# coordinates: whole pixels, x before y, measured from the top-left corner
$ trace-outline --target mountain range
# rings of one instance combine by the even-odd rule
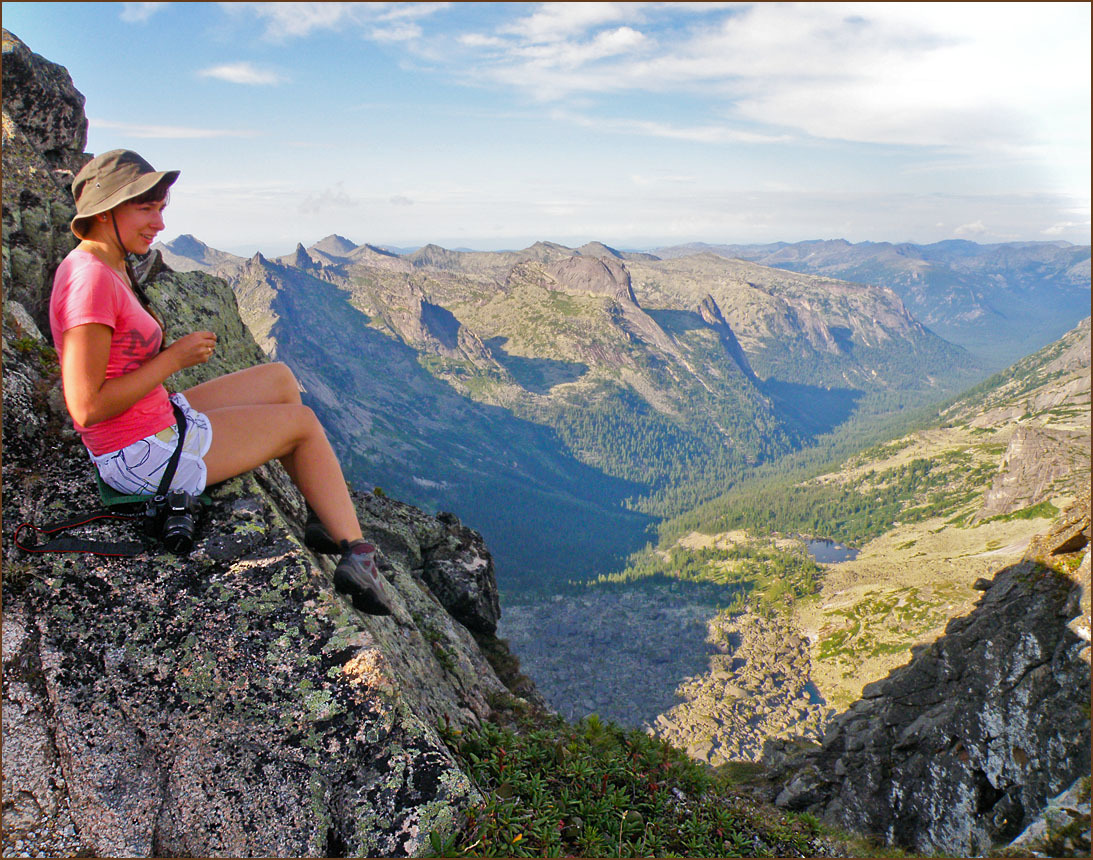
[[[795,271],[890,287],[902,298],[911,314],[942,337],[972,351],[993,369],[1000,369],[1062,335],[1090,309],[1090,246],[1058,242],[1014,242],[984,245],[964,240],[950,240],[927,245],[880,242],[850,243],[842,239],[800,242],[744,245],[694,243],[655,249],[653,253],[664,259],[707,253]]]
[[[745,467],[716,460],[735,483],[733,493],[662,527],[650,565],[671,571],[669,585],[584,587],[572,623],[592,637],[567,663],[572,677],[615,669],[598,694],[668,695],[691,647],[710,668],[681,685],[682,704],[657,731],[673,735],[696,759],[733,761],[716,771],[685,761],[679,750],[594,717],[568,723],[550,711],[499,637],[501,608],[490,552],[481,537],[448,512],[431,517],[378,491],[352,494],[364,534],[392,591],[395,614],[381,618],[358,613],[332,590],[332,560],[307,550],[304,501],[278,462],[211,488],[193,552],[185,558],[147,547],[137,558],[52,557],[25,551],[18,523],[44,523],[87,508],[96,491],[64,407],[56,353],[45,332],[51,273],[75,243],[69,228],[73,174],[88,161],[84,100],[63,70],[4,30],[3,73],[3,854],[24,856],[450,856],[454,854],[875,856],[899,848],[946,856],[1089,856],[1089,322],[864,452],[851,426],[937,395],[953,376],[931,365],[945,346],[898,325],[899,305],[870,291],[741,270],[751,290],[710,283],[696,308],[682,294],[683,275],[597,245],[566,249],[546,242],[517,254],[521,259],[463,256],[438,248],[407,254],[337,241],[280,260],[214,257],[206,263],[238,267],[235,287],[203,272],[174,273],[149,254],[136,268],[172,337],[213,328],[220,346],[209,362],[179,373],[182,387],[264,360],[239,311],[242,293],[267,352],[293,347],[329,420],[359,409],[378,445],[435,455],[439,467],[474,479],[517,455],[487,499],[495,510],[514,506],[541,553],[576,547],[555,569],[601,551],[564,530],[580,524],[555,515],[557,497],[597,514],[595,490],[636,491],[629,509],[673,501],[650,491],[660,481],[677,488],[671,457],[651,456],[645,485],[626,476],[634,462],[602,443],[606,416],[624,453],[675,432],[701,441],[709,432],[686,400],[709,385],[706,402],[714,410],[734,402],[717,388],[721,378],[739,389],[736,406],[786,433],[749,440],[742,431],[732,442]],[[793,360],[780,361],[767,333],[813,311],[812,339],[785,340],[818,377],[792,378]],[[856,560],[821,567],[809,560],[799,535],[806,527],[855,543]],[[733,604],[706,631],[678,597],[733,590]],[[615,409],[584,420],[558,396],[589,383]],[[548,640],[567,622],[557,593],[525,626],[536,640]],[[368,404],[353,390],[357,352],[384,378]],[[319,254],[370,261],[348,285]],[[115,520],[84,524],[91,537],[119,537]],[[444,437],[430,407],[460,409]],[[507,494],[511,486],[538,494],[541,510]],[[562,358],[535,353],[557,332]],[[421,484],[434,482],[431,463],[413,464]],[[779,459],[782,441],[813,446]],[[875,835],[889,848],[826,827]],[[924,374],[907,372],[917,348]]]
[[[858,413],[882,412],[940,396],[983,376],[983,368],[968,352],[941,339],[911,316],[894,290],[772,268],[707,253],[665,260],[591,243],[576,249],[544,241],[514,252],[459,252],[428,244],[405,256],[335,235],[276,259],[237,257],[211,248],[190,235],[158,247],[170,268],[219,274],[233,284],[244,319],[267,354],[293,366],[341,453],[352,481],[381,487],[431,509],[451,508],[481,529],[495,549],[505,585],[574,580],[609,569],[644,541],[650,517],[678,513],[720,493],[750,468],[804,446]]]

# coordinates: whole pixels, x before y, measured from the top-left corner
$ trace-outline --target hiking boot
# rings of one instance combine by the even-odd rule
[[[363,541],[350,545],[343,541],[343,554],[335,570],[333,579],[336,590],[350,598],[355,608],[365,613],[375,615],[389,615],[394,614],[383,576],[379,572],[374,559],[375,547]]]
[[[342,546],[332,538],[314,511],[308,505],[307,510],[308,516],[305,525],[303,539],[305,547],[322,554],[341,554]]]

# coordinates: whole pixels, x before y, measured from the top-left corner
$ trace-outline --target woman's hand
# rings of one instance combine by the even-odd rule
[[[217,335],[209,330],[189,333],[174,342],[163,351],[175,362],[180,370],[207,362],[213,353],[217,342]]]

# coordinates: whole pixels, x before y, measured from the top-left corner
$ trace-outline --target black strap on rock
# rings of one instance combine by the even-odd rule
[[[41,527],[25,522],[17,527],[13,539],[15,546],[27,553],[76,552],[115,557],[132,557],[143,553],[146,547],[142,542],[133,540],[101,541],[68,536],[54,538],[43,543],[28,546],[20,542],[20,534],[26,529],[48,536],[100,520],[111,519],[139,521],[144,519],[144,512],[123,513],[104,508],[99,510],[80,514],[61,522]],[[178,441],[165,470],[157,491],[157,495],[164,496],[168,492],[179,462],[185,438],[186,422],[184,412],[175,402],[171,401],[177,424]]]
[[[26,545],[20,542],[20,535],[24,529],[30,529],[42,535],[47,536],[103,519],[119,519],[133,521],[143,518],[143,513],[120,513],[106,509],[82,514],[62,522],[42,527],[37,527],[30,523],[23,523],[17,527],[13,540],[17,548],[29,553],[66,552],[88,553],[105,556],[133,557],[142,553],[145,548],[143,542],[130,540],[112,541],[100,541],[74,537],[57,537],[40,544]]]

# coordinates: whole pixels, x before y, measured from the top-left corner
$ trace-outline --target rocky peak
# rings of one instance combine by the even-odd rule
[[[599,258],[580,256],[572,256],[547,265],[543,269],[561,286],[567,290],[608,296],[620,302],[638,304],[633,291],[629,271],[621,261],[611,258]]]
[[[318,265],[308,254],[302,243],[298,243],[293,254],[287,256],[279,260],[282,264],[301,269],[313,269],[318,268]]]
[[[84,96],[76,90],[66,69],[32,52],[17,36],[3,29],[3,81],[4,85],[3,112],[27,138],[47,165],[56,181],[66,189],[76,174],[88,159],[84,152],[87,135],[87,121],[84,111]]]
[[[522,252],[526,259],[531,259],[545,262],[568,257],[573,255],[573,250],[565,246],[558,243],[547,241],[537,241]]]
[[[165,248],[176,255],[188,257],[199,260],[203,259],[210,249],[209,246],[199,240],[191,234],[183,234],[169,242],[165,243]]]
[[[430,243],[417,250],[405,258],[416,268],[421,267],[444,269],[457,269],[459,265],[460,252],[448,250],[437,245]]]
[[[622,259],[623,255],[618,251],[600,242],[590,242],[575,250],[578,255],[601,258],[605,257],[618,259]]]
[[[318,251],[323,253],[332,257],[346,257],[358,246],[349,240],[337,234],[330,234],[312,245],[309,250]]]

